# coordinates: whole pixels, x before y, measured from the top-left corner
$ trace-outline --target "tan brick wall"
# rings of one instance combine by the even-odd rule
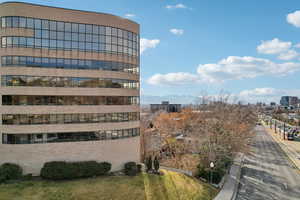
[[[41,168],[46,161],[82,161],[95,160],[100,162],[105,161],[112,163],[112,171],[114,171],[122,169],[125,162],[131,161],[140,162],[140,152],[139,148],[140,142],[140,137],[132,137],[134,138],[120,139],[116,140],[96,141],[79,142],[61,143],[36,144],[26,145],[0,145],[0,164],[7,162],[18,163],[23,169],[25,174],[31,173],[38,176]]]

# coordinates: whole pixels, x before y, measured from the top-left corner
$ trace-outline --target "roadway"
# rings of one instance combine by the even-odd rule
[[[265,130],[262,125],[255,128],[256,135],[251,146],[251,150],[248,155],[245,156],[244,163],[241,172],[241,178],[237,195],[236,200],[300,200],[300,172],[290,161],[277,143]]]

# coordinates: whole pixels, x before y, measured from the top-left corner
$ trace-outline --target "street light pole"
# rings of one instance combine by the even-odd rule
[[[212,170],[214,167],[214,163],[212,161],[210,164],[211,171],[210,169],[210,184],[212,184]]]

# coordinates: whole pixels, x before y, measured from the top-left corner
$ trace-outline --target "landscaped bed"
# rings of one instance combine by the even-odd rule
[[[217,190],[205,183],[200,182],[193,178],[173,172],[161,170],[164,175],[156,175],[143,173],[136,176],[107,176],[94,178],[82,179],[67,181],[49,181],[41,180],[18,182],[20,183],[4,184],[0,185],[0,200],[12,200],[16,199],[29,200],[145,200],[162,200],[166,199],[171,200],[190,200],[194,199],[198,200],[211,199],[217,194]]]

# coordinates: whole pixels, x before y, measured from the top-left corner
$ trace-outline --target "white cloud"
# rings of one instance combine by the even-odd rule
[[[155,48],[160,42],[160,40],[158,39],[152,39],[152,40],[144,38],[141,38],[140,41],[140,52],[141,54],[146,50],[150,48]]]
[[[197,71],[202,80],[212,82],[222,82],[222,81],[238,79],[253,78],[264,75],[272,75],[283,76],[288,74],[300,70],[300,63],[294,63],[290,62],[284,63],[275,63],[267,59],[251,57],[246,57],[230,56],[222,60],[215,64],[209,64],[199,65]]]
[[[170,29],[170,32],[175,35],[181,35],[185,32],[184,31],[183,29],[179,29],[173,28],[174,29]]]
[[[275,39],[267,41],[262,41],[260,45],[258,47],[257,45],[257,50],[259,53],[266,54],[278,54],[286,51],[290,49],[292,45],[292,43],[291,42],[287,42],[281,41],[277,38],[273,38]]]
[[[240,92],[240,93],[236,95],[239,99],[244,100],[248,102],[252,102],[253,103],[261,101],[262,102],[275,102],[279,103],[281,96],[289,95],[290,96],[300,96],[300,89],[284,89],[266,88],[257,88],[249,90],[244,90]]]
[[[131,13],[127,13],[126,15],[125,13],[125,17],[129,18],[133,18],[137,15]]]
[[[174,5],[167,5],[166,8],[169,9],[186,9],[187,7],[187,6],[181,3]]]
[[[296,11],[292,13],[289,13],[286,18],[287,22],[293,25],[294,25],[294,26],[299,28],[300,26],[300,10]]]
[[[300,48],[300,43],[296,44],[293,46],[296,48]]]
[[[300,63],[289,62],[281,63],[275,63],[267,59],[251,57],[246,57],[230,56],[216,63],[199,65],[196,74],[181,72],[176,73],[160,74],[156,74],[147,80],[149,84],[158,85],[158,84],[163,85],[174,85],[190,83],[194,82],[213,83],[218,83],[230,80],[237,80],[253,78],[260,76],[284,76],[294,72],[300,70]]]
[[[158,74],[153,75],[153,76],[148,79],[148,83],[154,85],[180,85],[193,83],[198,80],[198,76],[190,73],[182,72],[178,72],[176,73]]]
[[[278,95],[280,92],[277,90],[273,88],[254,88],[256,89],[248,90],[244,90],[239,93],[239,96],[245,96],[243,97],[252,96],[271,96]]]
[[[294,59],[299,56],[299,52],[298,54],[295,50],[288,50],[288,51],[281,53],[278,57],[278,59],[285,60],[290,60]]]

